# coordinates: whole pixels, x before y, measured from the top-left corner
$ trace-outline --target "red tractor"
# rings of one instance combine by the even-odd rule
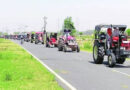
[[[36,32],[35,35],[35,44],[42,43],[40,44],[44,44],[44,40],[43,37],[44,33],[42,32]]]
[[[77,42],[76,43],[76,39],[72,36],[70,35],[71,31],[72,30],[64,30],[64,35],[59,38],[58,43],[58,50],[61,51],[67,52],[68,51],[75,51],[80,52],[80,49]]]
[[[121,64],[123,64],[125,62],[126,58],[128,58],[130,55],[130,42],[125,34],[125,31],[127,27],[126,25],[97,25],[95,28],[95,39],[93,49],[93,58],[95,63],[97,64],[101,64],[103,62],[105,54],[106,55],[108,56],[108,63],[109,67],[112,67],[116,65],[116,63]],[[103,32],[103,28],[104,28],[105,32]]]
[[[51,33],[50,36],[47,36],[47,32],[46,34],[46,47],[57,47],[57,33]]]

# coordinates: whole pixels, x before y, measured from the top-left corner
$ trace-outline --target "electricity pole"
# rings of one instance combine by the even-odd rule
[[[45,16],[43,17],[44,23],[44,25],[42,29],[43,29],[44,33],[46,33],[46,29],[47,21],[47,17]]]
[[[43,39],[44,42],[46,42],[47,36],[46,29],[47,21],[47,17],[45,15],[43,18],[44,21],[44,25],[42,29],[44,34]],[[45,38],[46,38],[46,39],[45,40]]]

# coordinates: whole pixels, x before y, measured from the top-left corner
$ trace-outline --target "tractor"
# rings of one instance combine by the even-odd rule
[[[68,51],[75,51],[80,52],[80,49],[77,43],[75,38],[74,37],[70,35],[71,31],[72,30],[64,30],[64,32],[63,36],[60,37],[58,41],[58,50],[61,51],[67,52]]]
[[[109,57],[107,58],[109,67],[113,67],[117,64],[123,64],[125,62],[126,58],[128,58],[130,55],[130,41],[128,39],[127,34],[126,36],[125,31],[127,27],[126,25],[97,25],[95,28],[95,38],[93,48],[93,58],[95,63],[98,64],[102,64],[104,59],[105,54],[107,56]]]
[[[36,32],[35,35],[35,44],[42,43],[40,44],[44,44],[44,40],[43,37],[44,33],[42,32]]]
[[[50,33],[50,36],[48,36],[47,32],[46,34],[46,47],[57,47],[57,33]]]

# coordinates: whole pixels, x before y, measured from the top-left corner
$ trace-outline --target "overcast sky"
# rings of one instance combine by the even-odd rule
[[[0,0],[0,30],[11,31],[21,31],[24,29],[28,31],[40,31],[43,24],[42,16],[46,16],[48,17],[47,22],[47,30],[50,31],[57,31],[57,30],[62,28],[63,23],[64,19],[68,16],[71,16],[77,29],[80,31],[84,31],[88,29],[94,29],[94,26],[97,24],[124,24],[128,25],[129,28],[130,26],[130,0]]]

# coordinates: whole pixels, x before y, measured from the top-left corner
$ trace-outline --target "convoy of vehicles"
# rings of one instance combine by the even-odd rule
[[[109,67],[113,67],[117,64],[115,63],[122,64],[125,62],[126,58],[130,56],[130,41],[128,41],[127,37],[124,32],[125,32],[125,31],[127,27],[126,25],[97,25],[95,28],[95,39],[93,49],[93,57],[94,61],[96,64],[100,64],[103,63],[104,57],[106,54],[108,57],[108,63]],[[106,29],[104,33],[102,30],[104,28]]]
[[[95,37],[93,47],[93,59],[96,64],[102,64],[104,59],[105,54],[107,57],[108,55],[108,63],[109,67],[113,67],[117,64],[123,64],[125,62],[126,58],[130,57],[130,39],[127,38],[129,38],[126,34],[125,36],[125,31],[127,27],[126,25],[97,25],[95,28],[94,35]],[[8,35],[2,36],[7,39],[21,40],[21,38],[22,36],[24,41],[32,43],[35,42],[35,44],[42,43],[40,44],[44,44],[45,41],[45,46],[48,47],[57,47],[58,49],[58,51],[65,51],[63,52],[71,51],[75,51],[80,52],[80,49],[78,43],[76,41],[75,36],[74,38],[71,34],[71,30],[64,30],[62,35],[60,36],[56,36],[59,34],[55,33],[51,33],[37,32],[26,33],[22,34]],[[23,43],[23,41],[20,42]]]

